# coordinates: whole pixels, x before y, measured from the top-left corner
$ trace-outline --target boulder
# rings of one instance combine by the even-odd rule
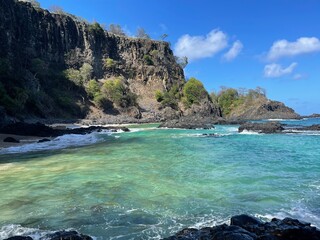
[[[284,128],[282,124],[278,122],[257,123],[248,122],[243,124],[238,128],[238,132],[243,132],[244,130],[248,131],[252,131],[260,133],[281,133],[284,129]]]
[[[84,235],[79,233],[75,231],[60,231],[58,232],[54,232],[56,233],[46,235],[44,239],[53,240],[93,240],[90,236]]]
[[[7,137],[2,141],[4,142],[17,143],[21,142],[20,141],[12,137]]]

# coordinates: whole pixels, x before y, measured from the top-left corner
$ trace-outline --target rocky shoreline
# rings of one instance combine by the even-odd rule
[[[173,236],[162,239],[165,240],[320,240],[320,230],[315,227],[311,226],[311,224],[302,222],[296,219],[288,218],[282,219],[282,220],[274,218],[269,222],[264,222],[254,217],[247,215],[238,215],[231,218],[230,225],[225,224],[212,227],[207,227],[200,229],[188,228],[184,229]]]
[[[190,228],[185,228],[174,235],[161,240],[305,240],[320,240],[320,230],[310,224],[291,218],[285,218],[281,220],[274,217],[270,222],[264,222],[252,216],[243,214],[241,215],[233,216],[230,221],[230,225],[224,224],[211,227],[205,227],[200,229]],[[39,239],[42,240],[94,240],[90,236],[81,234],[76,231],[61,231],[49,234]],[[33,240],[33,238],[29,236],[13,236],[3,240]]]
[[[320,131],[320,125],[318,124],[307,126],[300,127],[290,126],[290,127],[285,124],[282,124],[278,122],[268,122],[264,123],[250,122],[246,122],[248,123],[241,124],[239,128],[238,127],[238,132],[250,131],[252,132],[269,134],[274,133],[294,133],[304,131]]]

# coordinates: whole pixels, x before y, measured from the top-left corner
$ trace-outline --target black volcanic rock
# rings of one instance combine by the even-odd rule
[[[12,137],[7,137],[2,141],[4,142],[17,143],[21,142],[20,141]]]
[[[27,136],[50,137],[55,137],[67,134],[78,134],[82,135],[94,132],[99,132],[103,130],[107,130],[114,131],[121,130],[125,132],[131,131],[128,128],[124,127],[120,127],[112,126],[110,127],[92,126],[86,128],[64,129],[56,129],[45,125],[40,123],[32,124],[21,122],[17,122],[19,123],[10,124],[1,128],[0,129],[0,133],[20,135],[23,136]]]
[[[28,236],[13,236],[15,237],[11,237],[4,240],[34,240],[30,237]]]
[[[244,130],[256,132],[261,133],[281,133],[284,129],[283,125],[282,124],[278,122],[277,122],[256,123],[248,122],[241,125],[238,130],[239,132],[243,132]]]
[[[231,218],[231,225],[229,226],[225,224],[212,227],[206,227],[201,229],[187,228],[170,237],[163,239],[166,240],[320,240],[320,232],[317,228],[313,227],[308,223],[303,223],[296,219],[286,218],[282,220],[274,219],[270,222],[263,222],[251,216],[245,215],[239,215]]]
[[[214,128],[214,127],[212,123],[212,119],[200,116],[190,116],[186,117],[182,117],[178,119],[169,120],[159,125],[159,128],[172,128],[191,129],[210,129]]]
[[[58,231],[60,232],[56,232],[53,234],[49,234],[45,236],[45,239],[54,240],[93,240],[90,236],[84,235],[81,234],[75,231]]]

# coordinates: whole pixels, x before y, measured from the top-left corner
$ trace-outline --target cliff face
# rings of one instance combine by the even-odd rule
[[[0,98],[0,105],[11,115],[50,117],[85,117],[110,119],[117,117],[114,115],[127,115],[141,118],[141,114],[132,114],[132,108],[113,112],[109,115],[95,107],[85,90],[85,83],[72,82],[65,75],[65,69],[71,69],[77,71],[85,64],[90,67],[86,78],[95,79],[101,86],[108,78],[121,77],[128,91],[137,95],[137,104],[133,107],[135,112],[141,111],[143,118],[158,119],[182,115],[182,109],[171,109],[167,115],[168,109],[161,109],[160,105],[155,98],[155,91],[167,92],[175,85],[180,91],[185,83],[183,71],[176,62],[169,44],[165,42],[119,36],[104,31],[99,24],[89,24],[79,20],[72,15],[51,13],[45,10],[32,7],[31,4],[14,0],[0,0],[0,89],[5,97]],[[213,116],[220,114],[206,103]],[[105,66],[108,59],[112,60],[112,66]],[[25,97],[19,100],[21,94]]]

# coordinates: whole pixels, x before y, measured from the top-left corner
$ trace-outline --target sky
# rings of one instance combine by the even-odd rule
[[[303,115],[315,113],[320,113],[320,1],[315,0],[169,0],[49,0],[38,0],[43,8],[49,8],[54,5],[62,7],[65,11],[86,19],[90,22],[96,21],[107,26],[111,24],[120,24],[128,35],[135,35],[137,28],[142,27],[154,39],[160,40],[161,34],[168,34],[166,41],[170,42],[175,55],[188,57],[189,63],[184,70],[187,78],[194,77],[202,81],[209,92],[218,92],[221,86],[237,88],[254,88],[258,86],[266,89],[268,98],[281,101]]]

